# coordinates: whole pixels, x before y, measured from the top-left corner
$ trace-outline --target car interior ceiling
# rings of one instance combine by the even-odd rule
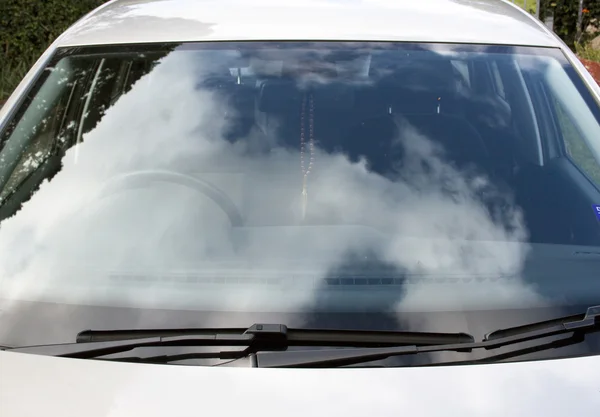
[[[525,154],[522,142],[536,140],[529,135],[533,118],[522,117],[518,96],[517,79],[505,80],[506,98],[501,98],[479,79],[484,71],[481,63],[469,63],[470,80],[465,80],[449,58],[437,56],[433,59],[416,60],[405,66],[372,60],[367,80],[350,81],[325,74],[325,82],[312,82],[299,86],[297,73],[283,73],[278,76],[242,75],[239,68],[236,77],[228,64],[221,72],[201,81],[201,87],[213,90],[224,97],[234,111],[229,114],[225,138],[230,141],[242,140],[253,131],[272,139],[264,142],[299,150],[300,119],[303,101],[308,93],[314,98],[314,135],[319,148],[327,152],[344,152],[353,162],[365,157],[371,170],[382,175],[392,175],[402,162],[404,150],[394,145],[404,122],[443,147],[447,159],[459,169],[475,169],[489,176],[495,184],[513,189],[517,204],[523,208],[532,241],[546,242],[596,244],[600,241],[599,225],[590,223],[596,219],[586,216],[572,220],[574,209],[568,206],[569,201],[588,204],[592,192],[581,176],[565,167],[560,167],[559,179],[572,182],[565,188],[567,195],[552,192],[557,177],[553,167],[537,164],[534,156]],[[104,112],[118,97],[115,93],[115,80],[120,80],[121,94],[133,85],[119,77],[105,77],[106,81],[97,87],[93,98],[95,111],[86,119],[84,133],[98,124]],[[139,73],[130,75],[134,81],[149,71],[149,65],[137,65]],[[504,74],[516,77],[518,70]],[[555,221],[558,215],[564,220],[559,223]],[[112,71],[108,65],[104,71]],[[116,65],[112,72],[119,71]]]

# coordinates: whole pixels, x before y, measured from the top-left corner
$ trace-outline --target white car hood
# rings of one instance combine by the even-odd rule
[[[600,356],[571,359],[504,364],[446,367],[379,369],[272,369],[176,366],[120,363],[58,358],[6,352],[0,352],[0,417],[50,416],[123,417],[127,416],[164,417],[200,416],[215,413],[222,416],[266,417],[335,415],[352,417],[413,415],[418,416],[511,416],[595,416],[600,408]]]

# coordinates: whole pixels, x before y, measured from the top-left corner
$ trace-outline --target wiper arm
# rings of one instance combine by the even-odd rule
[[[365,331],[310,329],[289,329],[283,324],[256,324],[247,329],[174,329],[152,330],[85,331],[78,334],[77,343],[34,346],[6,349],[13,352],[30,353],[75,358],[92,358],[125,352],[141,347],[190,346],[242,346],[247,348],[240,351],[224,351],[207,354],[199,354],[199,357],[214,357],[222,359],[232,359],[267,350],[283,350],[290,346],[343,346],[347,347],[390,346],[416,345],[423,346],[446,344],[462,344],[474,342],[474,338],[470,335],[462,333],[390,332],[384,331]]]
[[[390,358],[389,357],[446,351],[470,351],[474,349],[494,349],[515,344],[569,333],[573,333],[572,343],[581,342],[585,334],[600,331],[600,306],[588,307],[586,314],[579,320],[571,321],[574,316],[565,317],[546,322],[540,322],[508,329],[497,330],[489,334],[480,342],[426,346],[410,346],[379,348],[340,349],[294,351],[278,352],[259,352],[256,355],[258,367],[331,367],[346,366]],[[535,348],[523,349],[523,353],[533,352]],[[557,342],[557,346],[567,343],[563,340]]]

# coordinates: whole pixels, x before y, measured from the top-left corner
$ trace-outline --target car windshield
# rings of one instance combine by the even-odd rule
[[[261,322],[308,328],[466,332],[479,336],[495,329],[585,311],[585,306],[600,304],[600,108],[586,85],[559,49],[473,45],[344,42],[223,42],[182,44],[102,46],[60,49],[2,124],[0,148],[0,346],[72,342],[80,330],[201,327],[245,327]],[[597,354],[600,343],[586,345]]]

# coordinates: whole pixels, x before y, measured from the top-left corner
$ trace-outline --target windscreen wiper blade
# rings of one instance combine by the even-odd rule
[[[362,330],[310,329],[293,329],[281,324],[256,324],[248,328],[222,328],[218,329],[204,328],[172,329],[142,329],[101,331],[95,330],[88,330],[80,332],[76,339],[77,343],[115,341],[144,338],[178,336],[184,335],[189,336],[212,336],[219,335],[232,337],[250,334],[260,337],[266,336],[275,337],[279,336],[280,340],[285,340],[289,345],[298,346],[335,346],[372,347],[407,345],[431,345],[453,343],[466,343],[475,341],[472,335],[464,333],[442,333]]]
[[[586,313],[581,320],[571,321],[573,316],[556,319],[549,322],[540,322],[508,329],[498,330],[490,333],[480,342],[456,344],[421,346],[409,346],[378,348],[334,349],[308,350],[276,352],[256,352],[257,367],[333,367],[346,366],[385,359],[389,357],[446,351],[469,351],[475,349],[484,349],[489,350],[524,342],[565,334],[573,333],[573,342],[582,341],[585,334],[600,331],[600,306],[594,306],[588,308]],[[559,340],[556,344],[564,344],[565,340]],[[522,350],[529,351],[536,347]]]
[[[241,346],[247,348],[240,351],[224,351],[211,353],[212,357],[223,359],[233,359],[261,351],[285,349],[290,346],[339,346],[352,347],[417,345],[422,346],[449,344],[459,345],[474,342],[474,337],[464,333],[391,332],[387,331],[367,331],[308,329],[289,329],[283,324],[256,324],[246,329],[182,329],[97,331],[90,330],[79,333],[76,343],[21,347],[8,349],[13,352],[30,353],[73,358],[92,358],[125,352],[141,347],[192,346]],[[199,355],[206,358],[206,354]]]

